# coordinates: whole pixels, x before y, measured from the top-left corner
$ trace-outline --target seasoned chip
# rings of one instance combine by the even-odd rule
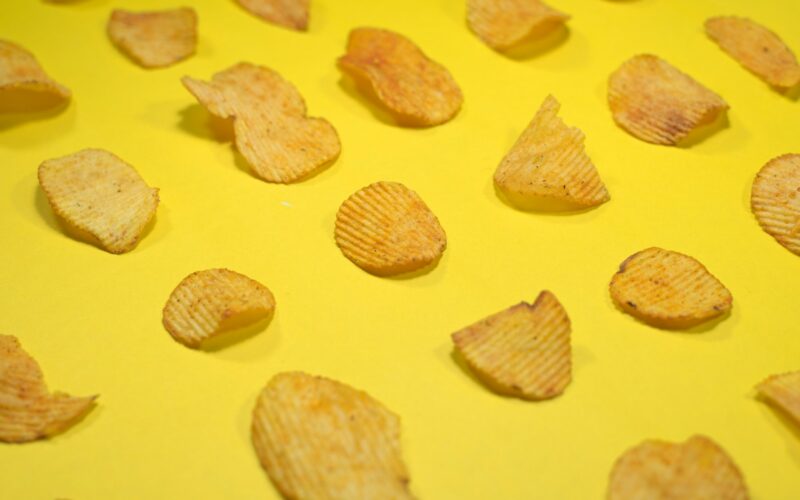
[[[633,254],[624,261],[610,282],[610,293],[616,304],[627,313],[652,325],[664,328],[686,328],[703,322],[727,312],[732,307],[732,297],[729,291],[699,262],[693,258],[680,253],[653,247]]]
[[[557,115],[560,105],[554,97],[548,95],[534,118],[497,168],[494,177],[495,184],[512,202],[519,204],[540,199],[557,200],[576,207],[596,206],[609,200],[609,195],[594,166],[584,150],[584,135],[578,128],[566,126]]]
[[[53,80],[46,74],[33,55],[23,48],[9,41],[0,40],[0,112],[15,112],[35,110],[56,105],[71,97],[71,91]]]
[[[549,399],[560,395],[571,381],[571,368],[570,321],[565,310],[550,291],[542,291],[533,304],[523,302],[486,318],[453,334],[453,342],[472,370],[486,385],[496,392],[533,400]]]
[[[774,237],[781,244],[795,254],[800,255],[800,154],[788,154],[773,159],[766,164],[758,173],[753,183],[751,193],[751,208],[763,230]]]
[[[305,31],[308,25],[310,0],[236,0],[240,5],[253,14],[269,22],[292,29],[300,31]]]
[[[399,418],[368,394],[327,378],[311,376],[299,371],[276,374],[262,391],[253,410],[252,441],[261,464],[275,485],[286,498],[309,499],[413,499],[408,487],[409,475],[401,455]]]
[[[131,12],[117,9],[112,12],[107,28],[108,34],[113,43],[142,67],[153,68],[168,66],[187,58],[195,52],[197,41],[197,15],[192,8],[179,8],[179,9],[150,12]]]
[[[630,500],[637,499],[660,500],[699,500],[703,499],[728,500],[745,500],[750,497],[741,472],[726,452],[707,436],[695,435],[683,443],[673,443],[656,440],[648,440],[625,452],[616,462],[611,473],[608,491],[608,500]]]
[[[793,418],[796,423],[800,426],[800,371],[796,371],[777,375],[772,375],[755,387],[761,395],[775,406],[784,411]]]
[[[691,132],[701,126],[713,123],[729,106],[722,98],[665,61],[653,55],[638,55],[627,61],[611,75],[608,88],[608,100],[614,119],[617,124],[636,137],[647,142],[664,145],[676,145]]]
[[[39,366],[33,358],[23,350],[18,340],[14,336],[0,335],[0,441],[15,443],[27,442],[54,435],[68,428],[89,410],[97,396],[81,397],[73,397],[62,392],[49,393]]]
[[[552,8],[538,0],[467,0],[467,20],[470,27],[486,44],[497,50],[504,50],[512,47],[528,39],[543,35],[563,24],[568,20],[570,16]]]
[[[286,183],[300,180],[333,162],[340,153],[340,143],[336,131],[330,123],[321,118],[308,118],[304,101],[294,86],[270,69],[246,63],[241,63],[214,75],[210,83],[186,77],[182,79],[184,85],[212,115],[224,119],[233,119],[236,146],[257,176],[269,182]]]
[[[133,167],[108,151],[97,149],[86,149],[70,155],[44,161],[38,169],[39,182],[54,211],[68,226],[88,235],[95,243],[110,252],[118,254],[130,251],[135,247],[148,223],[155,214],[158,203],[158,189],[149,187],[142,179]]]
[[[339,59],[339,66],[352,76],[367,93],[372,93],[394,116],[398,123],[411,126],[432,126],[446,122],[453,118],[460,109],[463,99],[460,89],[448,71],[441,65],[427,57],[413,42],[401,35],[387,30],[371,28],[358,28],[350,32],[346,54]]]
[[[388,182],[377,182],[366,187],[353,194],[342,204],[337,213],[335,227],[335,240],[344,255],[359,267],[372,274],[383,276],[394,275],[420,269],[436,261],[442,254],[446,246],[446,235],[437,218],[417,194],[400,183]]]

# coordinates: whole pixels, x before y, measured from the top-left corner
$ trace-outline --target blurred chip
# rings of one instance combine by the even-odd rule
[[[131,12],[117,9],[112,12],[107,28],[109,39],[133,60],[144,67],[153,68],[168,66],[187,58],[195,52],[197,41],[197,15],[192,8],[180,8],[178,9],[153,12]]]
[[[788,154],[773,159],[766,164],[758,173],[753,183],[751,193],[751,208],[763,230],[774,237],[781,244],[795,254],[800,255],[800,154]]]
[[[57,105],[70,98],[71,94],[70,90],[51,79],[44,71],[32,54],[23,48],[9,41],[0,40],[0,112],[19,112],[32,111]]]
[[[538,0],[467,0],[467,20],[470,27],[486,44],[497,50],[505,50],[521,43],[529,39],[544,35],[566,22],[570,16],[552,8]]]
[[[775,406],[784,411],[793,418],[796,423],[800,426],[800,371],[796,371],[777,375],[772,375],[755,387],[761,395]]]
[[[310,0],[236,0],[240,5],[251,13],[271,23],[300,31],[305,31],[308,25]]]

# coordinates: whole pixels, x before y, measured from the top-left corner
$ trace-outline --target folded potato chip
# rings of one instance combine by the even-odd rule
[[[236,0],[241,6],[251,13],[271,23],[299,31],[306,31],[309,18],[310,0]]]
[[[786,154],[770,160],[757,174],[752,186],[751,195],[751,208],[762,229],[773,237],[783,246],[795,254],[800,255],[800,154]]]
[[[800,425],[800,371],[795,371],[771,376],[756,386],[757,392],[776,407],[784,411],[794,420],[797,425]]]
[[[463,99],[461,91],[452,76],[443,66],[427,57],[416,45],[404,36],[387,30],[372,28],[357,28],[350,32],[347,47],[347,53],[338,60],[340,67],[354,78],[357,83],[368,93],[372,93],[392,114],[399,124],[413,126],[431,126],[441,124],[452,119],[460,109]]]
[[[31,111],[59,104],[71,97],[71,91],[48,76],[31,53],[18,45],[8,41],[0,40],[0,112],[18,112]]]
[[[546,34],[566,22],[570,16],[550,7],[539,0],[467,0],[467,20],[470,27],[486,44],[497,50],[505,50],[521,43],[528,39]]]
[[[147,68],[155,68],[168,66],[185,59],[195,53],[197,42],[197,14],[192,8],[183,8],[151,12],[132,12],[119,9],[113,10],[107,26],[108,34],[113,43],[138,64]]]

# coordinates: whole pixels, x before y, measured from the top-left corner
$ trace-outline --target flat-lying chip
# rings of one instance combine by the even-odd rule
[[[420,269],[436,261],[446,248],[446,235],[437,218],[417,194],[400,183],[388,182],[377,182],[362,189],[350,196],[339,208],[335,224],[335,240],[344,255],[355,264],[370,273],[381,276],[395,275]]]
[[[346,54],[338,59],[340,67],[352,76],[358,84],[368,94],[372,93],[392,114],[399,124],[411,126],[431,126],[441,124],[452,119],[460,109],[463,99],[461,91],[452,76],[443,66],[427,57],[416,45],[404,36],[387,30],[371,28],[358,28],[350,32]]]
[[[46,74],[33,55],[25,49],[9,41],[0,40],[0,112],[12,112],[30,111],[59,104],[71,96],[70,90],[53,80]]]
[[[188,77],[181,79],[184,85],[212,115],[224,119],[233,119],[236,146],[257,176],[269,182],[286,183],[301,180],[333,162],[339,155],[341,148],[338,136],[332,125],[323,118],[307,118],[305,103],[296,88],[271,69],[246,63],[240,63],[213,76],[212,81],[208,83]]]
[[[408,487],[409,475],[401,456],[400,419],[368,394],[327,378],[311,376],[300,372],[288,372],[275,375],[262,391],[253,410],[252,441],[261,464],[275,485],[286,498],[310,499],[413,499]]]
[[[794,419],[795,423],[800,424],[800,371],[795,371],[771,376],[756,386],[758,393],[778,408],[784,411]]]
[[[539,0],[467,0],[467,20],[470,27],[486,44],[497,50],[503,50],[508,49],[529,39],[541,36],[564,24],[570,16],[550,7]]]
[[[62,392],[49,393],[40,368],[36,361],[23,350],[18,340],[14,336],[0,335],[0,441],[14,443],[22,443],[54,435],[70,427],[90,409],[97,396],[81,397],[73,397]]]
[[[747,500],[750,496],[741,472],[727,453],[713,441],[705,436],[695,435],[683,443],[673,443],[656,440],[648,440],[625,452],[616,462],[611,473],[607,496],[608,500]]]
[[[539,200],[556,200],[574,207],[596,206],[609,200],[609,195],[593,164],[584,149],[584,135],[578,128],[566,126],[557,115],[560,105],[554,97],[548,96],[531,122],[499,165],[494,175],[495,184],[513,204],[523,205],[527,202]]]
[[[775,238],[780,244],[800,256],[800,154],[788,154],[770,160],[758,173],[753,183],[751,193],[751,208],[763,230]]]
[[[308,24],[309,16],[310,0],[236,0],[242,7],[251,13],[271,23],[299,31],[306,31]]]
[[[92,241],[108,251],[117,254],[130,251],[136,246],[148,223],[155,214],[158,203],[158,189],[149,187],[132,166],[108,151],[97,149],[86,149],[70,155],[45,161],[40,166],[38,172],[39,182],[54,211],[68,226],[91,237]]]
[[[113,43],[132,59],[143,67],[152,68],[168,66],[185,59],[194,54],[197,43],[197,15],[193,9],[184,7],[172,10],[149,12],[133,12],[117,9],[112,12],[107,27],[108,34]]]
[[[676,145],[691,132],[701,126],[713,123],[729,106],[721,97],[655,55],[638,55],[624,63],[610,76],[608,88],[608,100],[615,122],[629,133],[646,142],[664,145]]]

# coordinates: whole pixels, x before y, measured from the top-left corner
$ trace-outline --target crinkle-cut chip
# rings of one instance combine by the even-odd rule
[[[70,427],[90,409],[97,396],[81,397],[74,397],[61,392],[49,393],[38,363],[27,353],[23,350],[18,340],[14,336],[0,335],[0,441],[14,443],[22,443],[54,435]]]
[[[607,496],[608,500],[709,500],[748,500],[749,494],[742,473],[727,453],[717,444],[706,436],[696,435],[681,443],[673,443],[657,440],[648,440],[626,451],[616,462],[611,473]]]
[[[96,243],[109,252],[117,254],[130,251],[135,247],[149,222],[155,214],[159,199],[158,189],[149,187],[132,166],[110,152],[99,149],[86,149],[73,154],[43,162],[38,169],[39,182],[55,213],[71,227],[89,235]]]
[[[131,12],[118,9],[113,11],[107,26],[108,34],[113,43],[132,59],[143,67],[154,68],[169,66],[187,58],[195,52],[197,41],[197,15],[193,9],[185,7],[171,10],[148,12]]]
[[[713,40],[726,52],[746,68],[771,85],[780,89],[786,89],[794,87],[800,84],[800,66],[794,54],[775,33],[747,18],[735,17],[715,17],[708,19],[705,23],[705,29],[708,36]]]
[[[800,255],[800,154],[787,154],[770,160],[757,174],[751,189],[751,208],[762,229],[773,237],[783,246],[795,254]]]
[[[732,306],[732,297],[728,289],[699,262],[695,258],[676,252],[654,247],[633,254],[624,261],[610,283],[610,294],[617,305],[625,312],[651,325],[663,328],[688,328],[720,315],[730,310]]]
[[[646,142],[663,145],[676,145],[691,132],[701,126],[713,123],[721,113],[729,108],[728,104],[719,96],[657,56],[644,54],[636,56],[625,62],[610,76],[608,88],[608,100],[615,122],[629,133]]]
[[[275,485],[286,498],[310,499],[413,499],[408,487],[409,475],[402,458],[400,439],[400,420],[396,415],[366,393],[330,379],[298,372],[285,372],[274,376],[260,394],[253,411],[251,432],[253,444],[261,464]]]
[[[452,76],[443,66],[427,57],[416,45],[404,36],[387,30],[372,28],[357,28],[350,32],[346,54],[338,59],[340,67],[352,76],[362,89],[373,94],[392,114],[399,124],[413,126],[431,126],[441,124],[452,119],[460,109],[463,99],[461,91]]]
[[[233,119],[236,146],[256,175],[267,182],[286,183],[301,180],[334,161],[339,155],[341,148],[338,135],[332,125],[323,118],[307,118],[305,103],[296,88],[271,69],[246,63],[241,63],[214,75],[210,83],[186,77],[182,79],[184,85],[212,115],[224,119]]]
[[[476,34],[488,45],[497,50],[505,50],[521,43],[530,38],[545,34],[566,22],[570,16],[555,9],[538,0],[467,0],[467,21],[472,31]]]
[[[33,110],[56,105],[71,97],[70,90],[53,80],[47,75],[33,55],[25,49],[9,41],[0,40],[0,112],[12,111],[16,112]]]
[[[309,16],[310,0],[236,0],[242,7],[251,13],[271,23],[295,30],[302,31],[307,30]]]
[[[260,283],[242,274],[226,269],[210,269],[192,273],[181,281],[171,294],[162,312],[163,325],[175,340],[189,347],[196,348],[205,340],[230,330],[246,326],[270,317],[275,308],[275,300],[269,289]]]
[[[446,235],[438,220],[418,194],[397,182],[377,182],[358,191],[349,197],[339,208],[335,224],[335,240],[344,255],[359,267],[370,273],[381,276],[395,275],[420,269],[436,261],[446,248]]]
[[[760,395],[777,407],[784,411],[793,418],[796,423],[800,426],[800,371],[795,371],[771,376],[756,386]]]
[[[568,205],[579,207],[595,206],[610,200],[609,194],[598,173],[584,149],[584,135],[578,128],[566,126],[557,114],[561,106],[553,96],[548,96],[531,122],[499,165],[494,176],[495,185],[513,202],[522,202],[540,199],[550,199],[564,202]]]
[[[548,291],[542,291],[533,304],[523,302],[486,318],[453,334],[452,338],[457,350],[461,353],[468,365],[489,388],[499,393],[532,400],[548,399],[561,395],[571,380],[571,368],[570,321],[566,312],[554,295]]]

